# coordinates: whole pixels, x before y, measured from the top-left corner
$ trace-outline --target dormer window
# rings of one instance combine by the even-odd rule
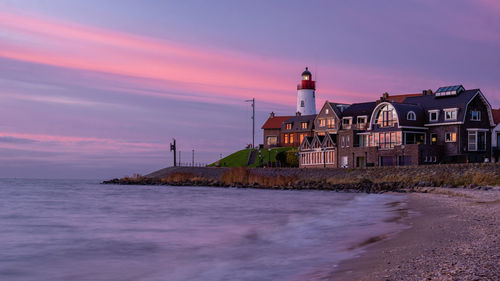
[[[308,122],[302,122],[301,125],[302,130],[303,129],[307,129],[308,127]]]
[[[458,109],[454,108],[456,109],[444,109],[445,113],[445,120],[448,121],[453,120],[457,120],[457,113]]]
[[[352,117],[346,117],[342,119],[342,125],[343,129],[350,129],[351,127],[352,121]]]
[[[429,121],[432,122],[437,122],[439,117],[439,110],[430,110],[429,113]]]
[[[481,119],[481,112],[479,111],[474,110],[472,111],[471,112],[471,120],[474,121],[480,121]]]
[[[416,120],[416,116],[415,112],[411,111],[407,113],[407,120]]]
[[[291,130],[292,129],[292,125],[293,124],[290,123],[286,124],[286,128],[287,130]]]

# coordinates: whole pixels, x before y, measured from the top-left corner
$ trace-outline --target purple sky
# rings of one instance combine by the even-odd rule
[[[0,177],[87,178],[108,178],[152,171],[173,164],[168,145],[174,136],[185,160],[189,160],[192,148],[196,150],[196,162],[209,163],[251,143],[251,108],[245,99],[257,98],[256,127],[260,127],[272,110],[280,114],[294,114],[296,100],[296,85],[305,66],[309,66],[317,83],[317,108],[326,100],[347,103],[376,100],[384,91],[393,94],[415,93],[448,85],[462,84],[467,88],[480,88],[495,108],[500,107],[500,2],[494,0],[398,1],[120,1],[75,0],[29,1],[13,0],[0,3],[0,143]],[[260,129],[255,140],[262,142]]]

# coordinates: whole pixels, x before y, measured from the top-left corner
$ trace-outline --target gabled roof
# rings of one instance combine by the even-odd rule
[[[329,102],[330,107],[332,108],[334,112],[337,116],[338,118],[342,118],[342,113],[337,106],[339,104],[337,103]]]
[[[492,110],[494,121],[496,125],[500,124],[500,109],[496,109]]]
[[[293,116],[274,116],[276,117],[271,117],[267,119],[267,120],[261,128],[262,129],[280,129],[283,123],[284,122],[292,117]]]

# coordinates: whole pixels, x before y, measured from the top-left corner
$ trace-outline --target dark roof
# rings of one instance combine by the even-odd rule
[[[426,122],[426,116],[425,111],[420,105],[400,103],[392,103],[398,115],[399,123],[400,126],[405,126],[422,127]],[[416,120],[408,120],[407,116],[409,112],[413,111],[416,116]]]
[[[306,67],[305,70],[301,75],[302,76],[307,75],[312,76],[311,72],[308,70],[308,67]]]
[[[436,97],[435,95],[425,95],[405,98],[404,103],[411,104],[419,105],[426,111],[437,109],[440,110],[448,108],[459,108],[457,116],[457,120],[459,121],[464,119],[465,109],[466,105],[474,98],[479,91],[479,89],[472,89],[463,91],[456,95]],[[445,122],[444,118],[444,114],[440,113],[439,116],[438,123]]]
[[[356,103],[352,104],[348,107],[342,113],[342,117],[352,117],[368,115],[368,119],[367,122],[371,121],[369,120],[373,111],[376,106],[376,102],[367,102],[365,103]],[[356,121],[357,120],[353,120],[353,125]]]
[[[500,109],[496,109],[492,110],[494,121],[496,125],[500,124]]]
[[[342,113],[337,106],[338,105],[337,103],[329,102],[329,103],[331,107],[334,111],[338,118],[342,118]]]
[[[314,122],[315,117],[316,119],[316,114],[312,115],[304,115],[294,116],[286,120],[282,125],[281,130],[284,131],[290,132],[303,131],[311,131],[313,130]],[[302,129],[301,125],[304,121],[308,123],[308,125],[307,129]],[[290,124],[291,122],[292,126],[292,130],[286,130],[286,124]]]
[[[261,128],[262,129],[280,129],[283,123],[284,122],[292,117],[293,116],[274,116],[276,117],[272,117],[268,118]]]
[[[449,86],[441,87],[435,92],[438,93],[450,91],[455,91],[464,90],[464,87],[461,85],[455,85],[453,86]]]

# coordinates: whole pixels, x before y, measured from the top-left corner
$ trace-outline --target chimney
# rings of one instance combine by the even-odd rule
[[[270,118],[274,118],[275,117],[275,113],[273,112],[270,113]]]
[[[379,103],[384,102],[388,100],[389,96],[390,95],[386,92],[384,93],[383,93],[379,100],[376,101],[376,104],[381,104]]]
[[[296,116],[301,116],[301,114],[298,110],[296,113]]]
[[[427,89],[429,90],[423,90],[422,93],[424,96],[429,95],[433,95],[433,93],[431,89]]]

